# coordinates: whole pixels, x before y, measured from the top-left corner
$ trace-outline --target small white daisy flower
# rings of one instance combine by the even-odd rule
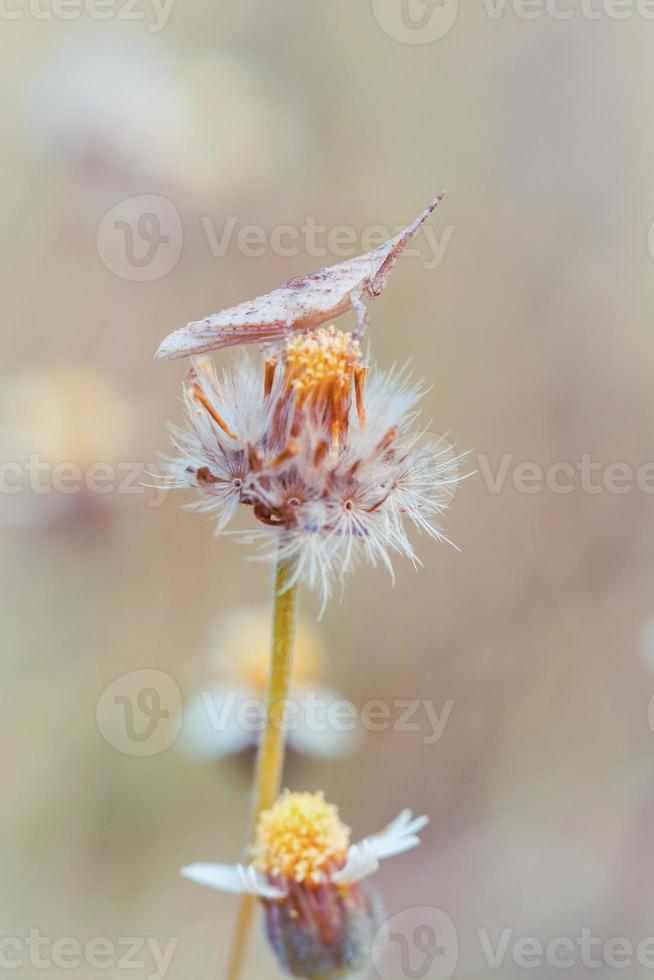
[[[196,691],[184,705],[180,744],[182,751],[194,760],[209,761],[257,747],[265,722],[265,700],[270,668],[270,615],[268,607],[247,607],[232,611],[217,623],[212,640],[212,675],[210,683],[196,684]],[[300,616],[297,624],[295,651],[287,709],[280,714],[277,724],[284,733],[288,747],[299,754],[320,758],[340,758],[351,752],[358,742],[361,732],[355,706],[327,683],[328,659],[323,636],[312,620]],[[348,711],[348,720],[343,720],[343,710]]]
[[[333,327],[321,327],[290,339],[266,360],[263,371],[243,356],[219,378],[208,360],[195,361],[185,394],[189,425],[187,429],[172,428],[178,456],[167,461],[175,486],[195,487],[202,493],[196,508],[216,515],[220,532],[227,526],[241,505],[249,506],[264,528],[244,535],[246,540],[263,539],[263,557],[288,559],[296,569],[287,587],[299,580],[321,590],[325,599],[335,577],[341,580],[360,558],[385,565],[392,574],[391,553],[400,553],[418,562],[404,526],[407,520],[436,540],[445,540],[439,524],[457,482],[457,460],[447,444],[417,445],[424,433],[416,429],[417,404],[423,392],[403,371],[376,372],[363,365],[358,341]]]
[[[379,902],[365,882],[378,868],[381,861],[414,848],[420,843],[419,833],[429,821],[427,817],[414,818],[410,810],[404,810],[385,830],[350,846],[350,829],[341,822],[336,807],[327,803],[322,794],[286,792],[274,806],[260,815],[249,865],[194,864],[182,869],[182,875],[196,882],[224,892],[255,895],[263,903],[268,938],[282,967],[298,977],[326,976],[361,969],[366,963],[371,943],[379,924]]]

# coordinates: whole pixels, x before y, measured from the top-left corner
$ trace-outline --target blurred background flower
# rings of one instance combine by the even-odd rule
[[[137,406],[94,366],[73,361],[63,361],[39,368],[26,369],[7,379],[0,392],[0,454],[5,466],[3,492],[0,496],[0,524],[38,526],[79,519],[99,520],[120,502],[119,485],[126,480],[126,467],[137,447]]]
[[[26,106],[32,143],[46,161],[67,170],[71,178],[94,193],[105,195],[144,191],[180,194],[191,201],[238,199],[266,189],[282,172],[298,149],[299,129],[287,107],[271,98],[253,64],[219,48],[188,63],[181,62],[172,49],[145,34],[129,33],[110,24],[101,32],[74,32],[59,43],[33,79]]]
[[[190,698],[184,708],[181,747],[191,758],[204,761],[254,748],[263,725],[267,682],[270,666],[270,608],[266,606],[233,610],[215,627],[211,647],[211,671],[201,683],[203,689]],[[289,712],[286,719],[279,717],[287,732],[287,745],[291,751],[324,758],[338,758],[350,753],[357,743],[360,732],[356,708],[326,682],[329,666],[324,640],[317,626],[308,617],[301,617],[298,623]]]

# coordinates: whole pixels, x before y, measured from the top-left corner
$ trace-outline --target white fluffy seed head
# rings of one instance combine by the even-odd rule
[[[216,514],[220,533],[242,505],[251,507],[262,529],[242,535],[247,540],[262,539],[264,557],[296,557],[296,578],[321,589],[326,598],[335,575],[342,579],[360,557],[391,569],[390,554],[395,551],[417,560],[405,530],[406,519],[435,539],[444,539],[438,523],[452,496],[457,479],[457,459],[449,446],[439,442],[416,447],[424,433],[416,429],[417,405],[423,391],[402,371],[376,372],[362,365],[360,349],[350,336],[332,328],[320,328],[289,341],[260,367],[243,355],[219,377],[207,359],[194,362],[185,392],[188,421],[186,429],[171,429],[177,455],[165,461],[173,485],[198,488],[201,497],[193,507]]]

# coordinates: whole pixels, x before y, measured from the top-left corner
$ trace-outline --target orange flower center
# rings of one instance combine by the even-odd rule
[[[359,363],[362,355],[359,343],[350,335],[338,330],[333,325],[327,328],[321,327],[287,341],[284,356],[284,381],[287,394],[295,393],[297,414],[300,418],[304,411],[310,411],[330,428],[331,450],[335,454],[338,450],[341,434],[346,433],[353,392],[360,421],[364,424],[363,391],[367,369]],[[266,373],[266,391],[270,390],[277,363],[273,360],[268,362]]]

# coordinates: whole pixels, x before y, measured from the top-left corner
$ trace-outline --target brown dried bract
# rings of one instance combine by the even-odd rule
[[[362,298],[375,298],[381,294],[397,259],[414,237],[423,223],[444,197],[441,192],[412,224],[399,234],[370,252],[311,274],[292,279],[276,290],[188,325],[168,335],[161,344],[156,355],[158,359],[173,359],[239,344],[276,341],[292,330],[312,329],[352,309],[357,315],[359,337],[364,331],[368,320]]]

